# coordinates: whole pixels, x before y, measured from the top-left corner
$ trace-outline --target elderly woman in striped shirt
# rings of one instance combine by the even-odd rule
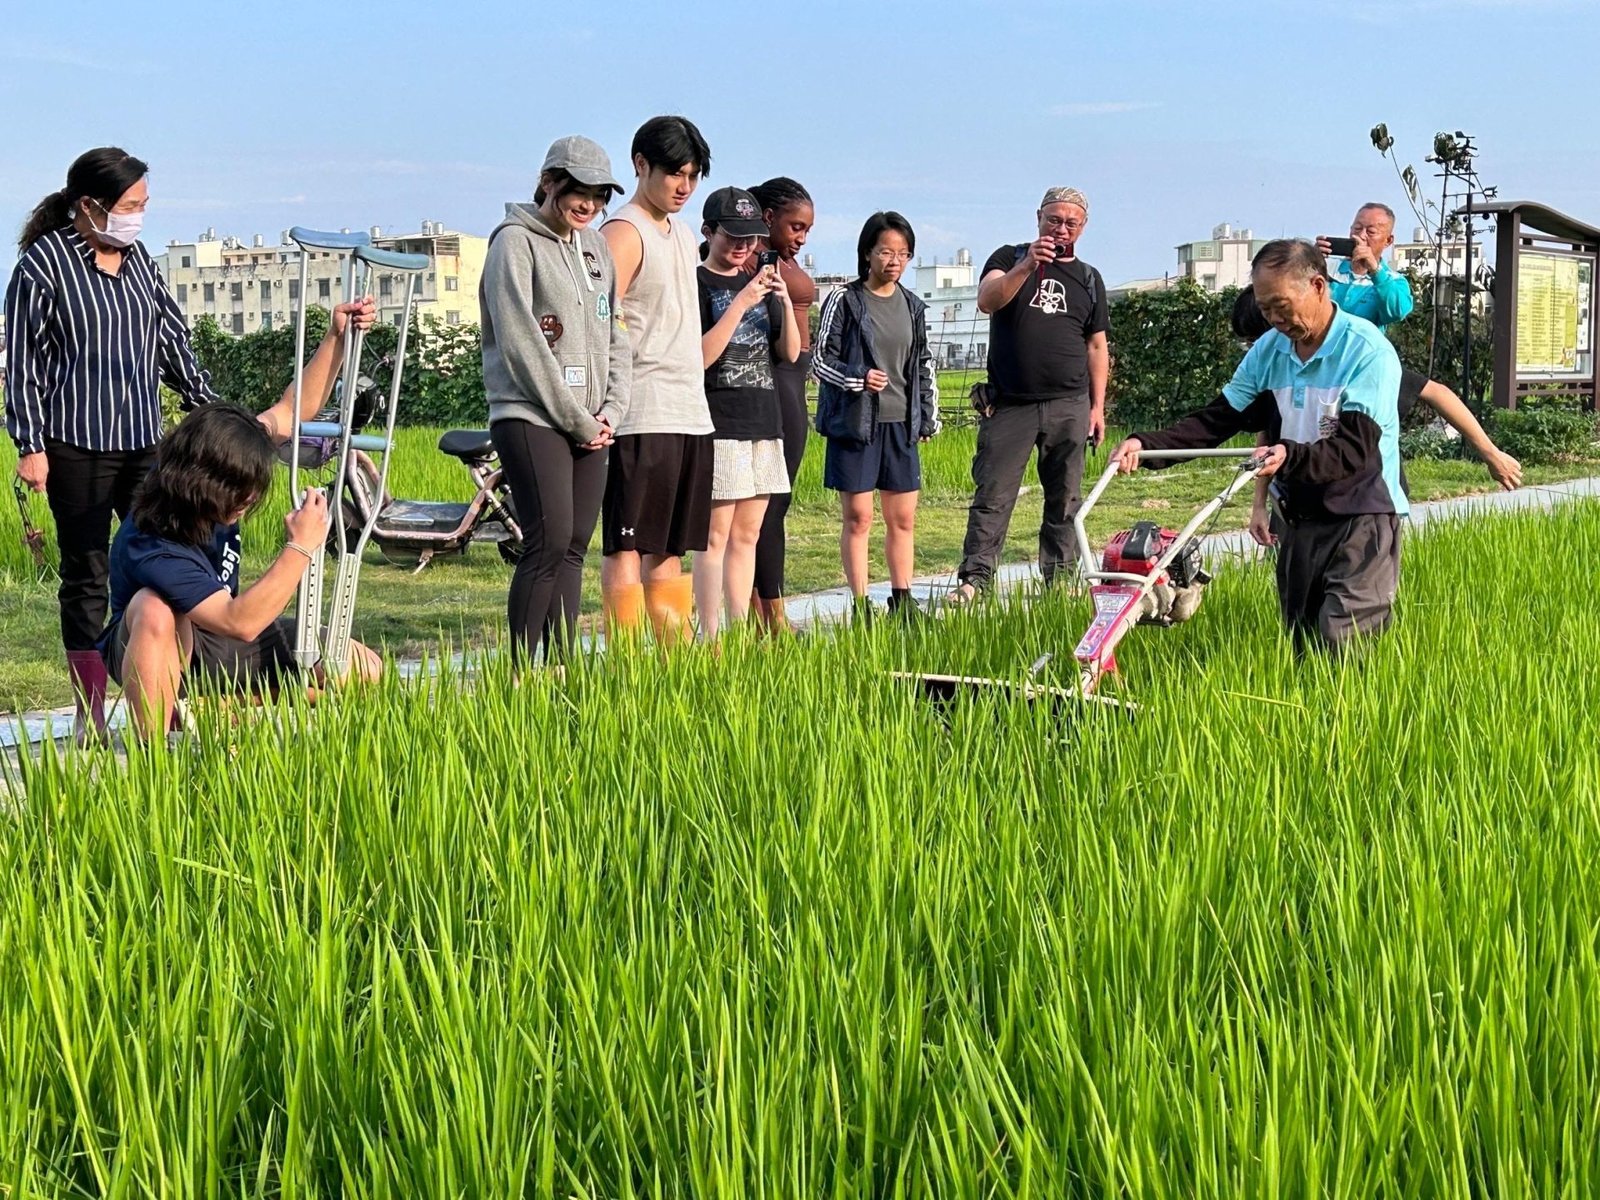
[[[105,666],[95,647],[108,611],[110,519],[126,516],[136,487],[150,469],[163,428],[159,389],[164,383],[189,408],[216,399],[208,376],[196,360],[182,315],[139,237],[148,196],[146,164],[115,147],[88,150],[71,165],[64,188],[46,197],[33,209],[19,240],[20,253],[4,299],[8,335],[5,407],[6,427],[20,454],[16,473],[30,488],[46,493],[55,520],[60,556],[59,604],[63,644],[77,696],[80,732],[104,729]],[[363,326],[373,319],[368,305],[341,305],[332,323],[340,332],[353,316]],[[278,441],[288,434],[282,415],[274,408],[260,417]]]

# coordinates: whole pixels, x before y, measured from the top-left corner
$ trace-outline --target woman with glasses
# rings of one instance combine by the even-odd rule
[[[28,487],[46,494],[55,522],[60,553],[59,609],[62,638],[77,700],[79,736],[104,729],[105,668],[96,647],[107,611],[111,514],[126,518],[135,488],[148,473],[163,429],[159,387],[170,387],[186,408],[215,399],[208,377],[196,361],[182,314],[139,238],[148,197],[147,164],[112,146],[82,154],[68,169],[65,186],[38,202],[25,224],[6,296],[6,427],[18,451],[17,475]]]
[[[876,493],[880,496],[886,530],[886,555],[891,585],[890,612],[909,617],[917,611],[910,590],[914,564],[914,525],[922,478],[918,445],[938,432],[938,396],[926,330],[926,305],[899,282],[915,246],[915,233],[905,217],[893,211],[875,213],[866,222],[858,239],[858,279],[830,294],[822,309],[812,364],[820,386],[815,428],[827,439],[823,482],[842,496],[841,560],[859,615],[867,616],[868,550]]]

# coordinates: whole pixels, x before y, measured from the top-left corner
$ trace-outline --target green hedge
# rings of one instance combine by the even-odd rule
[[[399,423],[413,425],[481,425],[486,420],[479,331],[476,325],[445,325],[429,315],[420,321],[408,338]],[[277,400],[293,379],[294,331],[292,326],[234,337],[224,332],[210,317],[204,317],[192,333],[198,360],[210,373],[219,397],[259,411]],[[387,388],[391,373],[380,364],[396,350],[397,332],[392,326],[378,325],[367,335],[362,370]],[[326,331],[329,313],[315,306],[307,312],[307,357]]]
[[[1236,288],[1212,294],[1186,279],[1170,289],[1130,294],[1110,306],[1110,340],[1113,365],[1108,402],[1110,420],[1124,428],[1159,427],[1211,401],[1230,376],[1244,351],[1229,327]],[[486,418],[478,326],[449,326],[425,317],[408,340],[406,371],[399,421],[404,425],[481,426]],[[1492,436],[1508,452],[1529,464],[1594,453],[1595,421],[1566,402],[1538,399],[1516,413],[1483,412],[1492,365],[1487,318],[1478,318],[1474,330],[1476,405]],[[292,379],[293,329],[283,328],[232,337],[206,317],[193,333],[196,351],[222,397],[258,410],[273,402]],[[1388,331],[1404,365],[1427,371],[1429,335],[1434,317],[1430,291],[1413,278],[1418,303],[1411,317]],[[1428,430],[1431,412],[1419,404],[1404,439],[1408,456],[1453,457],[1460,453],[1459,442]],[[1456,317],[1442,313],[1432,376],[1458,386],[1460,348]],[[389,375],[377,364],[395,348],[395,329],[381,325],[368,336],[365,371],[387,387]],[[308,310],[308,347],[322,337],[328,317],[323,309]],[[953,413],[965,414],[965,397],[951,394],[940,397]]]
[[[1115,423],[1132,429],[1164,426],[1179,416],[1206,405],[1226,383],[1243,354],[1243,346],[1232,336],[1230,319],[1237,288],[1211,294],[1187,279],[1169,289],[1132,293],[1112,304],[1109,311],[1112,370],[1108,396],[1108,415]]]

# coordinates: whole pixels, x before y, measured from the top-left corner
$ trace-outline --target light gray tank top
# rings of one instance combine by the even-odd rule
[[[643,248],[639,269],[620,306],[632,349],[632,375],[629,405],[618,434],[667,433],[711,434],[714,430],[705,394],[696,270],[699,261],[696,239],[680,219],[671,219],[665,235],[642,209],[631,203],[619,210],[613,219],[630,223],[638,232]]]

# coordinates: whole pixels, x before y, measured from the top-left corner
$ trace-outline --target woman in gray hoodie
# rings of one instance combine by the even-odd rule
[[[490,431],[513,496],[524,544],[510,587],[508,614],[514,655],[529,655],[535,639],[542,640],[547,661],[570,650],[575,641],[584,560],[604,494],[608,448],[627,408],[631,358],[626,332],[618,318],[613,263],[604,239],[589,227],[620,188],[603,148],[588,139],[572,135],[552,144],[543,164],[533,207],[519,205],[492,234],[481,282],[483,373],[489,408]]]

